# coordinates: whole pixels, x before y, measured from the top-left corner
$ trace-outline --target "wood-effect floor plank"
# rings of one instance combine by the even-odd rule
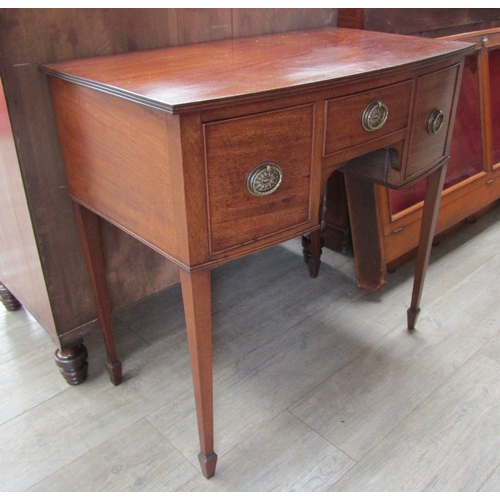
[[[48,337],[45,331],[27,311],[23,308],[16,311],[7,311],[2,305],[0,308],[0,332],[4,332],[0,337],[0,363],[4,362],[26,353],[47,343]]]
[[[100,491],[105,492],[132,491],[175,491],[197,474],[197,470],[189,465],[183,457],[145,420],[140,420],[93,450],[68,464],[44,480],[31,487],[30,491],[44,492],[67,491]]]
[[[182,487],[180,491],[207,492],[224,491],[242,492],[253,491],[324,491],[353,465],[353,461],[290,414],[285,411],[264,425],[253,435],[241,443],[225,456],[225,460],[219,464],[218,473],[208,482],[199,475]]]
[[[106,373],[101,371],[98,376],[71,390],[58,395],[45,403],[55,412],[68,420],[75,430],[75,438],[82,439],[90,448],[94,448],[143,418],[179,395],[189,390],[191,386],[187,341],[172,342],[169,337],[162,341],[142,348],[133,353],[124,360],[124,381],[117,388],[110,383]]]
[[[46,406],[39,405],[12,419],[0,426],[0,448],[1,452],[0,483],[2,491],[24,491],[89,451],[88,447],[84,441],[72,438],[74,430],[64,416],[58,415]]]
[[[415,409],[476,351],[497,334],[500,321],[500,314],[496,312],[496,297],[484,282],[491,272],[500,274],[500,256],[497,255],[458,283],[426,308],[415,330],[411,335],[402,324],[299,402],[290,408],[293,413],[354,459],[359,460]],[[474,302],[467,301],[469,296],[476,297]],[[377,323],[373,321],[372,328],[378,328]],[[456,303],[464,304],[457,310]]]
[[[485,483],[480,489],[479,491],[484,492],[499,492],[500,490],[500,465],[491,475]]]
[[[331,491],[479,491],[500,465],[500,363],[478,353],[466,363],[376,447],[334,485]]]
[[[0,386],[0,425],[57,395],[62,394],[68,390],[69,386],[58,372],[53,359],[55,349],[51,340],[47,340],[42,346],[0,364],[0,378],[2,382]]]

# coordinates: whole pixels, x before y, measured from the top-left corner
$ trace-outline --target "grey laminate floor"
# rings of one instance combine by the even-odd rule
[[[208,481],[201,476],[197,462],[198,443],[180,290],[178,285],[114,314],[119,350],[124,366],[125,382],[117,388],[111,385],[105,372],[103,348],[99,337],[87,339],[90,365],[88,381],[72,388],[63,381],[52,359],[54,347],[45,331],[23,310],[12,313],[0,310],[0,491],[120,491],[127,490],[188,491],[500,491],[500,212],[499,208],[434,247],[422,302],[423,309],[415,333],[409,334],[405,326],[414,261],[401,266],[378,293],[367,293],[356,288],[352,259],[326,251],[319,278],[309,279],[301,258],[298,240],[219,267],[213,273],[215,425],[218,466],[216,476]]]

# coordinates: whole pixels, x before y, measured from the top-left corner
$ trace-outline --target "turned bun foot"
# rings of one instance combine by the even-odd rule
[[[88,366],[87,360],[88,354],[87,350],[84,344],[80,344],[76,346],[61,350],[57,349],[54,356],[56,365],[60,368],[61,373],[69,385],[77,385],[84,382],[87,378]]]
[[[22,306],[20,302],[16,298],[1,282],[0,284],[0,299],[6,309],[10,311],[14,311],[20,309]]]

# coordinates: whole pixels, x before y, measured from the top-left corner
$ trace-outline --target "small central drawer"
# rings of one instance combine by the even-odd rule
[[[379,88],[349,96],[333,99],[327,101],[325,138],[324,145],[324,157],[404,129],[408,126],[413,81],[407,81],[401,83]]]
[[[315,108],[313,104],[214,122],[206,123],[204,129],[206,176],[208,196],[208,210],[211,254],[217,253],[258,240],[305,223],[311,220],[311,185],[314,119]]]

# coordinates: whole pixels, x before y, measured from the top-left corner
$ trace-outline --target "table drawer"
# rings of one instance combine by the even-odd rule
[[[258,240],[281,231],[306,223],[311,220],[311,186],[314,110],[313,104],[204,124],[204,135],[210,245],[211,254],[223,251]]]
[[[448,132],[452,110],[452,105],[459,72],[459,64],[446,69],[418,77],[417,90],[417,95],[412,127],[412,135],[409,149],[405,176],[405,180],[417,177],[425,171],[427,167],[435,163],[446,154]]]
[[[407,81],[401,83],[379,88],[349,96],[328,100],[326,104],[326,125],[324,145],[324,157],[404,129],[408,127],[413,81]]]

